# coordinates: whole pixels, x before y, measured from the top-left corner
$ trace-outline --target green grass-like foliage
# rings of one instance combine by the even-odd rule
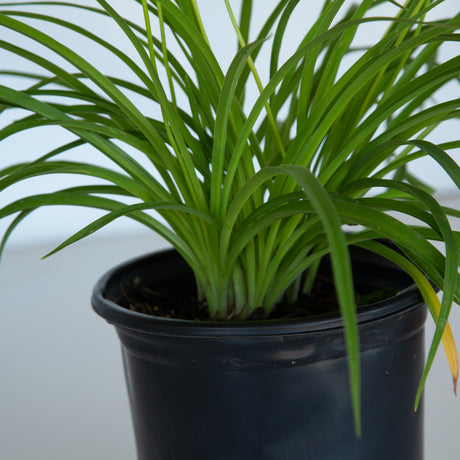
[[[358,244],[397,262],[416,280],[438,324],[428,359],[426,375],[442,337],[453,301],[459,301],[459,234],[451,230],[447,216],[460,216],[459,210],[440,207],[424,184],[409,173],[408,164],[427,155],[442,167],[456,186],[460,186],[460,169],[448,151],[460,146],[460,140],[436,145],[425,139],[442,122],[459,116],[460,98],[435,102],[437,90],[450,83],[458,94],[460,56],[438,61],[438,51],[445,42],[459,42],[460,16],[430,22],[430,15],[442,1],[410,0],[405,3],[365,0],[352,5],[344,0],[323,0],[320,13],[310,29],[301,31],[297,48],[287,60],[281,61],[282,42],[300,0],[280,0],[268,15],[249,0],[242,0],[239,20],[228,0],[224,0],[228,15],[215,21],[232,21],[238,48],[227,70],[220,65],[205,30],[195,0],[127,0],[143,19],[137,24],[125,19],[105,0],[94,0],[91,6],[67,2],[3,2],[0,8],[0,28],[29,38],[53,52],[45,55],[16,45],[14,40],[0,40],[0,47],[40,67],[42,72],[8,68],[2,61],[0,77],[19,76],[26,82],[22,91],[0,84],[0,113],[19,107],[27,114],[1,128],[0,140],[36,127],[59,125],[75,135],[75,140],[29,162],[13,165],[0,171],[0,190],[35,176],[68,174],[100,179],[100,184],[75,187],[24,198],[0,207],[0,217],[13,216],[1,248],[15,227],[34,209],[50,205],[90,206],[107,212],[61,244],[54,252],[84,237],[121,216],[127,216],[158,232],[180,252],[196,274],[197,292],[207,302],[211,319],[245,319],[260,305],[268,314],[281,299],[292,301],[312,287],[321,257],[330,255],[342,315],[344,319],[355,413],[359,413],[359,344],[355,317],[356,313],[348,246]],[[132,79],[106,74],[68,44],[55,39],[45,26],[63,27],[93,43],[86,47],[89,58],[94,47],[103,48],[132,73]],[[69,20],[75,11],[113,22],[132,49],[128,54],[112,44],[112,40]],[[379,40],[365,47],[354,45],[358,29],[368,23],[387,26]],[[113,162],[114,168],[79,161],[78,148],[86,143],[95,148]],[[395,17],[375,17],[373,10],[383,3],[392,3]],[[375,241],[381,237],[392,239],[411,262]],[[268,17],[258,33],[250,32],[251,15]],[[438,301],[425,275],[443,290],[439,316]],[[251,104],[245,101],[253,84],[259,89]],[[265,47],[270,57],[267,64],[256,58]],[[445,243],[446,257],[433,245],[433,240]],[[346,225],[361,225],[352,234],[342,231]],[[59,158],[63,152],[74,154],[75,162]],[[416,218],[417,224],[405,224],[405,216]],[[57,16],[44,14],[52,4]],[[266,80],[258,75],[264,69]]]

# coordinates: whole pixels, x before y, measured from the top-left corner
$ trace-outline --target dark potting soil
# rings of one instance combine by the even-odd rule
[[[113,300],[123,307],[140,313],[169,318],[190,320],[211,321],[206,302],[198,301],[193,285],[180,286],[180,288],[159,290],[151,287],[143,286],[135,279],[134,284],[130,286],[121,286],[121,294],[118,298]],[[280,302],[267,317],[263,308],[257,308],[247,320],[280,319],[292,319],[309,317],[315,315],[338,312],[339,310],[335,289],[330,278],[323,276],[318,276],[313,290],[311,294],[300,296],[295,303]],[[385,299],[395,295],[397,290],[385,288],[373,291],[367,294],[356,293],[356,302],[358,306],[365,305]],[[230,316],[227,320],[234,319]]]

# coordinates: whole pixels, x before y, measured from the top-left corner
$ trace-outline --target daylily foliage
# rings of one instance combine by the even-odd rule
[[[459,235],[450,228],[449,217],[460,217],[460,210],[441,207],[424,184],[410,173],[410,163],[427,156],[440,165],[455,185],[460,187],[460,170],[451,153],[460,145],[459,139],[433,144],[426,137],[445,121],[459,117],[458,83],[460,72],[460,55],[440,60],[439,51],[446,43],[459,43],[460,16],[434,20],[429,19],[443,1],[409,0],[405,3],[365,0],[353,4],[344,0],[323,0],[319,15],[308,29],[299,31],[298,46],[286,60],[281,59],[284,38],[300,0],[279,0],[269,14],[250,0],[242,0],[238,16],[234,2],[224,0],[227,15],[215,21],[231,21],[238,50],[227,69],[222,67],[208,36],[196,0],[125,0],[139,11],[140,22],[128,21],[107,0],[95,0],[91,6],[77,2],[7,2],[0,6],[0,30],[10,30],[52,51],[47,55],[16,45],[14,40],[0,40],[0,48],[36,65],[10,69],[3,60],[0,71],[0,114],[21,107],[25,116],[0,127],[0,141],[33,128],[56,125],[72,133],[76,139],[28,162],[10,166],[0,171],[0,190],[37,176],[64,174],[81,176],[82,185],[27,197],[1,206],[0,217],[14,216],[1,247],[18,224],[36,208],[53,205],[77,205],[102,209],[105,214],[62,243],[53,253],[125,215],[162,235],[180,252],[196,274],[197,292],[207,303],[212,319],[245,319],[261,305],[268,314],[280,300],[294,301],[300,293],[311,290],[321,258],[329,254],[345,329],[355,414],[359,413],[360,373],[356,310],[348,245],[360,245],[399,264],[416,282],[437,324],[423,380],[423,384],[440,342],[444,343],[455,380],[459,371],[453,336],[447,322],[452,303],[460,301],[459,264]],[[129,45],[128,53],[84,24],[71,21],[73,11],[112,21]],[[94,66],[90,57],[95,48],[103,48],[132,73],[132,80]],[[94,48],[86,46],[87,55],[49,33],[46,26],[61,27],[93,43]],[[387,28],[380,38],[366,45],[356,45],[356,35],[363,25],[376,23]],[[79,147],[90,145],[113,162],[113,168],[79,160]],[[2,83],[2,77],[19,76],[25,82],[21,91]],[[438,90],[453,84],[452,98],[436,102]],[[392,5],[393,17],[374,15],[374,10],[385,3]],[[389,237],[406,257],[375,241]],[[251,31],[251,17],[267,16],[259,31]],[[442,290],[440,302],[427,277]],[[266,47],[269,57],[267,64],[258,57]],[[86,184],[85,177],[101,179],[99,184]],[[74,155],[74,161],[60,159],[63,152]],[[406,216],[417,219],[417,224],[408,224]],[[445,252],[434,244],[443,241]],[[52,4],[54,15],[45,13]],[[342,231],[347,224],[353,232]]]

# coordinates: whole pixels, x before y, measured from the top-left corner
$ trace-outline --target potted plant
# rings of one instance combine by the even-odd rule
[[[4,69],[1,74],[21,76],[27,83],[22,91],[0,83],[0,110],[23,109],[27,114],[1,127],[0,140],[32,128],[58,124],[74,135],[75,139],[30,162],[11,165],[0,172],[0,190],[32,177],[61,174],[95,178],[100,182],[29,196],[1,206],[0,218],[13,216],[0,249],[18,224],[38,207],[60,204],[99,208],[107,213],[63,242],[49,255],[126,215],[163,236],[175,249],[132,261],[111,271],[98,282],[92,299],[95,310],[116,326],[122,345],[139,459],[256,459],[422,458],[423,386],[437,349],[443,340],[456,384],[459,364],[448,318],[452,303],[459,300],[459,235],[450,228],[448,217],[460,217],[460,211],[438,205],[429,187],[411,174],[408,165],[424,156],[439,164],[456,186],[460,186],[460,170],[450,151],[460,145],[458,140],[435,144],[426,139],[444,121],[458,117],[460,101],[454,97],[436,103],[437,92],[460,78],[460,56],[440,60],[438,53],[446,43],[458,41],[459,16],[438,20],[429,19],[440,2],[409,0],[404,4],[367,0],[351,5],[343,0],[325,0],[312,26],[300,36],[297,47],[287,59],[280,58],[283,42],[299,0],[278,0],[255,36],[250,31],[251,17],[260,17],[267,7],[243,0],[238,20],[229,1],[224,1],[239,47],[228,69],[222,68],[210,43],[195,0],[131,0],[143,19],[142,26],[121,16],[107,0],[97,0],[93,6],[60,2],[11,2],[1,5],[0,25],[45,47],[63,63],[7,39],[0,42],[1,48],[40,67],[42,71]],[[40,27],[60,26],[112,54],[133,78],[111,75]],[[112,21],[132,49],[129,54],[110,40],[67,18],[76,10]],[[380,39],[365,46],[356,46],[356,35],[366,23],[386,26]],[[437,325],[425,366],[423,348],[425,303]],[[108,158],[114,167],[79,161],[78,147],[90,145]],[[260,51],[269,48],[268,77],[260,77]],[[376,14],[381,3],[392,3],[393,17]],[[52,4],[57,14],[45,15],[39,8]],[[59,158],[65,152],[75,156],[73,161]],[[444,255],[433,242],[445,244]],[[257,88],[255,96],[249,88],[253,81]]]

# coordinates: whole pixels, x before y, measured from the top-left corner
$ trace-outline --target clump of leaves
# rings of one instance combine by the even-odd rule
[[[365,0],[351,6],[344,0],[325,0],[314,24],[299,37],[297,49],[282,63],[280,58],[283,39],[300,0],[279,0],[256,35],[250,35],[251,16],[259,12],[251,0],[243,0],[238,21],[228,0],[224,1],[239,47],[229,67],[223,70],[209,41],[195,0],[129,0],[143,15],[143,26],[123,18],[107,0],[97,0],[94,7],[62,2],[4,2],[0,11],[0,28],[9,29],[47,48],[59,61],[2,39],[0,47],[42,68],[42,74],[20,69],[3,69],[1,74],[21,76],[28,82],[22,91],[0,84],[0,111],[22,108],[29,114],[0,128],[0,140],[32,128],[57,124],[72,133],[76,139],[34,160],[0,170],[0,190],[35,176],[66,174],[100,179],[100,183],[34,195],[2,206],[0,217],[15,216],[5,234],[2,246],[15,227],[37,207],[52,205],[77,205],[97,208],[108,212],[62,243],[53,253],[103,227],[120,216],[128,216],[163,236],[180,252],[195,273],[198,293],[206,300],[212,319],[245,318],[262,305],[268,315],[280,300],[294,301],[301,293],[311,291],[321,258],[330,255],[348,348],[355,410],[359,410],[359,349],[354,295],[348,245],[360,245],[400,265],[415,280],[437,324],[424,380],[443,336],[454,375],[457,371],[455,348],[447,320],[453,301],[459,301],[459,235],[451,230],[447,216],[460,216],[459,210],[441,207],[422,183],[410,174],[407,165],[426,155],[438,162],[456,186],[460,186],[460,169],[448,152],[460,145],[458,140],[435,145],[425,139],[440,124],[459,115],[460,99],[433,102],[437,90],[459,79],[460,55],[438,63],[438,51],[445,42],[458,42],[459,17],[430,21],[428,16],[442,1],[410,0],[405,3]],[[60,26],[106,50],[132,72],[132,80],[104,73],[72,47],[44,31],[46,25]],[[131,47],[132,54],[123,51],[106,38],[78,24],[40,11],[45,5],[111,19]],[[356,31],[369,22],[388,25],[380,39],[366,47],[355,47]],[[112,161],[114,168],[79,161],[79,147],[88,143]],[[269,47],[268,80],[264,83],[258,72],[263,64],[257,60],[261,49]],[[373,16],[373,9],[383,3],[394,4],[394,17]],[[393,240],[405,257],[376,241],[381,237]],[[245,102],[253,80],[259,91],[251,105]],[[444,291],[440,303],[426,276]],[[359,231],[344,234],[342,226],[359,225]],[[64,151],[75,155],[75,162],[58,158]],[[433,240],[445,243],[445,256],[433,245]],[[405,216],[416,217],[418,224],[406,224]],[[134,104],[132,95],[147,104]]]

